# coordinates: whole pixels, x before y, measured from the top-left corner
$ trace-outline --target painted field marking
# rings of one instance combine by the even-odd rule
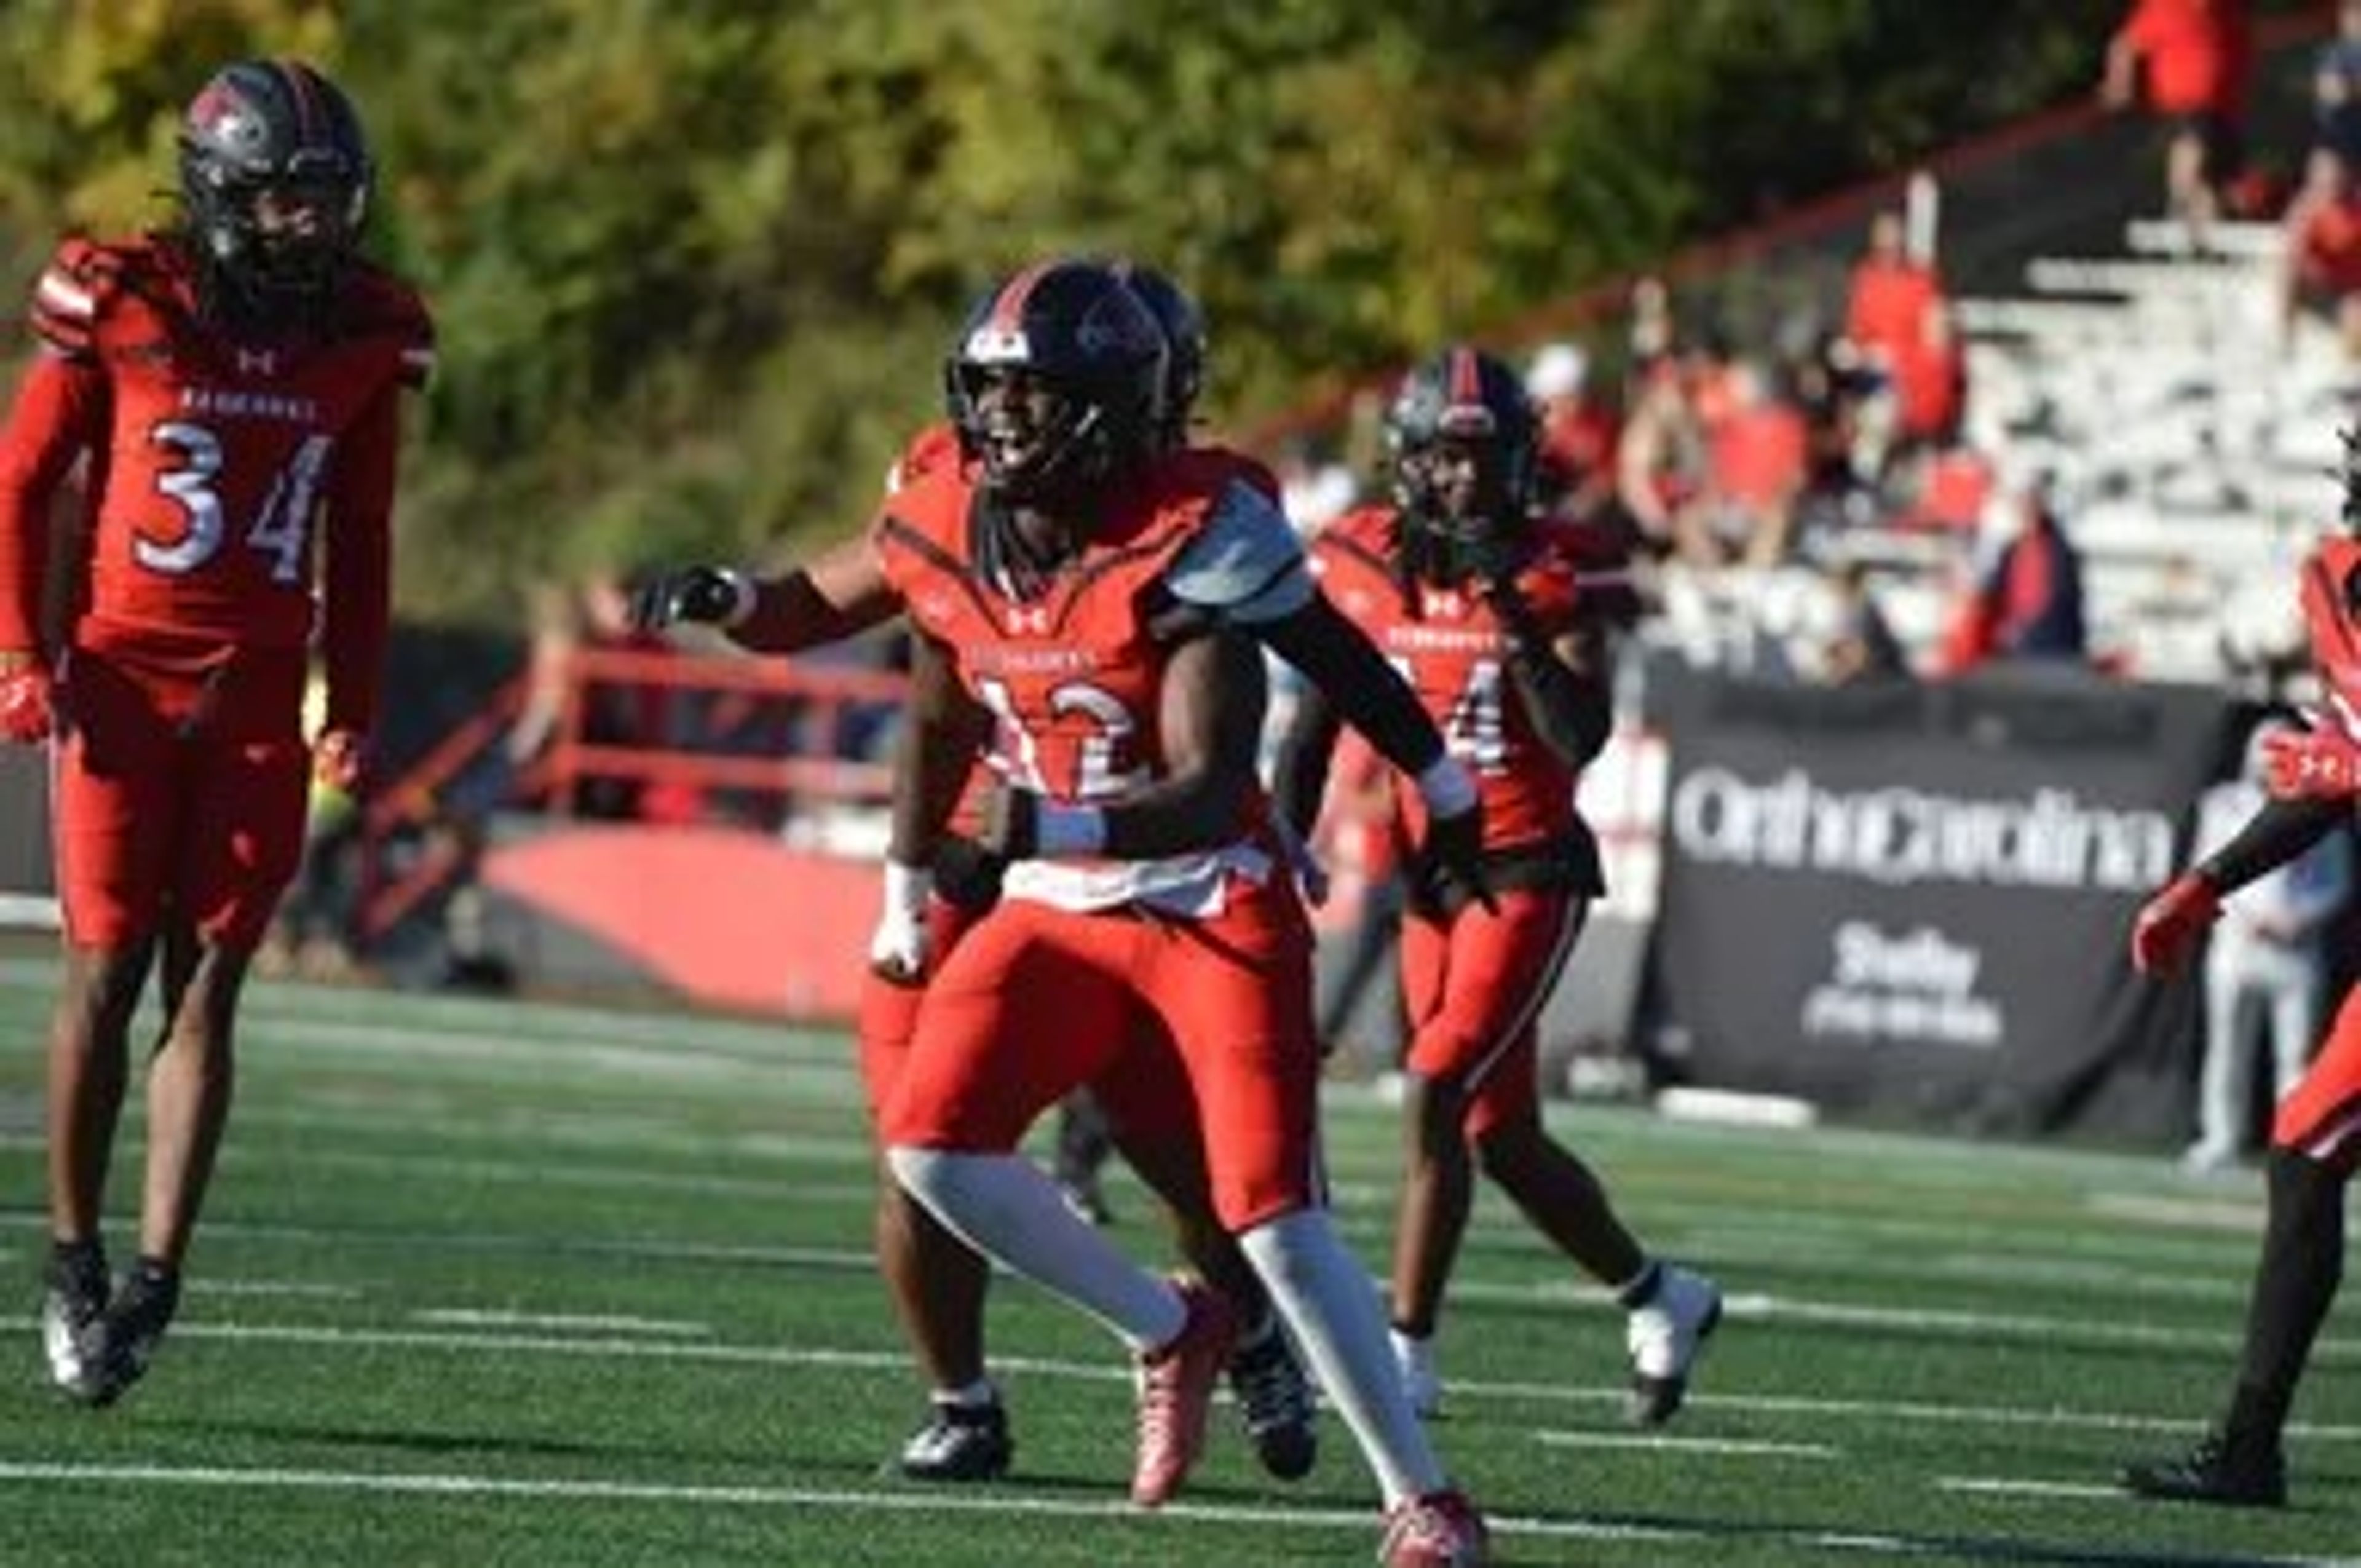
[[[1717,1439],[1684,1436],[1539,1430],[1532,1435],[1544,1445],[1576,1449],[1657,1451],[1737,1457],[1835,1459],[1839,1453],[1831,1444]]]
[[[1935,1478],[1931,1485],[1942,1491],[1965,1494],[2092,1500],[2131,1500],[2120,1487],[2092,1483],[2053,1482],[2026,1478],[1942,1476]]]
[[[362,1473],[274,1468],[187,1467],[0,1462],[0,1482],[50,1483],[326,1491],[425,1497],[492,1497],[555,1501],[654,1503],[770,1508],[829,1508],[858,1512],[1147,1520],[1274,1526],[1304,1530],[1369,1530],[1376,1522],[1371,1512],[1329,1508],[1290,1509],[1174,1502],[1148,1516],[1128,1502],[1009,1495],[882,1492],[696,1485],[646,1481],[513,1478],[476,1474]],[[1497,1537],[1728,1546],[1731,1530],[1495,1515],[1487,1521]],[[1770,1526],[1746,1534],[1808,1550],[1923,1561],[1929,1554],[1929,1541],[1894,1533],[1801,1530]],[[2221,1568],[2361,1568],[2355,1561],[2257,1555],[2207,1558]],[[2128,1568],[2167,1561],[2149,1552],[2076,1548],[2072,1561],[2088,1565],[2122,1564]],[[1994,1552],[2004,1561],[2008,1543],[1994,1542]]]
[[[898,1349],[865,1349],[473,1333],[421,1330],[361,1329],[320,1325],[235,1323],[198,1320],[175,1324],[175,1339],[441,1351],[460,1354],[541,1354],[774,1366],[807,1365],[907,1375],[908,1354]],[[2192,1418],[2026,1407],[1978,1406],[1727,1393],[1692,1393],[1689,1407],[1765,1414],[1800,1414],[1961,1425],[2033,1426],[2125,1432],[2171,1432],[2188,1428]],[[1629,1393],[1622,1387],[1454,1380],[1449,1385],[1450,1394],[1554,1402],[1622,1404]],[[1133,1373],[1112,1350],[1104,1364],[1046,1357],[996,1356],[996,1372],[1127,1384]],[[2289,1436],[2318,1442],[2361,1442],[2361,1426],[2294,1423],[2288,1428]]]
[[[709,1324],[695,1321],[642,1318],[626,1315],[549,1314],[478,1309],[422,1309],[408,1315],[414,1321],[441,1326],[529,1329],[636,1334],[663,1338],[711,1338],[715,1332]]]

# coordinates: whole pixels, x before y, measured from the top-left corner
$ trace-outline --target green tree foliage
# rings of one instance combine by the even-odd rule
[[[504,614],[525,579],[705,552],[787,557],[860,521],[898,441],[936,411],[939,359],[958,313],[993,278],[1039,252],[1077,247],[1154,257],[1202,292],[1216,326],[1215,413],[1246,419],[1560,297],[1702,236],[1908,159],[1979,126],[2089,89],[2115,0],[1009,0],[950,6],[922,0],[20,0],[0,11],[0,57],[18,92],[0,126],[0,253],[26,280],[60,228],[161,222],[174,111],[214,62],[249,52],[306,55],[341,77],[362,104],[383,165],[376,249],[426,290],[444,334],[443,363],[405,488],[402,598],[413,615]]]

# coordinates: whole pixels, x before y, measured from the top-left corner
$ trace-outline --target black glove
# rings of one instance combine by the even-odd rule
[[[640,587],[632,595],[629,609],[630,625],[637,631],[655,631],[682,622],[724,625],[736,620],[740,611],[742,577],[718,567],[699,565],[662,573]]]
[[[1524,601],[1515,581],[1528,561],[1529,554],[1524,540],[1488,529],[1459,544],[1460,558],[1477,595],[1497,605],[1507,604],[1521,609]]]
[[[1431,817],[1421,850],[1432,871],[1454,884],[1490,912],[1497,912],[1497,904],[1488,883],[1481,851],[1483,834],[1481,802],[1451,816]]]

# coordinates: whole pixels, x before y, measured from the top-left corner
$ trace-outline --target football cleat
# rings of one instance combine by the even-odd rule
[[[1257,1337],[1240,1344],[1228,1364],[1228,1381],[1239,1409],[1241,1422],[1263,1468],[1279,1480],[1300,1480],[1313,1468],[1317,1455],[1317,1409],[1306,1374],[1274,1316]]]
[[[997,1400],[968,1406],[937,1399],[931,1405],[928,1420],[906,1442],[895,1464],[899,1474],[909,1480],[943,1483],[986,1481],[1001,1478],[1011,1466],[1015,1447],[1004,1407]]]
[[[108,1294],[108,1279],[103,1250],[95,1241],[84,1244],[54,1245],[46,1269],[42,1322],[44,1346],[53,1383],[71,1394],[85,1384],[88,1371],[81,1342],[104,1310]]]
[[[1479,1568],[1488,1562],[1488,1530],[1463,1493],[1448,1490],[1403,1498],[1389,1511],[1377,1561],[1385,1568]]]
[[[2122,1486],[2133,1495],[2147,1498],[2252,1508],[2279,1508],[2285,1504],[2284,1456],[2277,1442],[2235,1440],[2225,1432],[2213,1432],[2202,1439],[2187,1454],[2170,1459],[2139,1462],[2125,1465],[2120,1475]]]
[[[78,1401],[99,1409],[112,1404],[144,1375],[176,1310],[179,1298],[178,1276],[139,1269],[130,1273],[100,1315],[86,1327],[76,1342],[83,1363],[82,1377],[66,1391]]]
[[[1655,1289],[1629,1313],[1626,1340],[1632,1368],[1626,1414],[1636,1426],[1653,1427],[1666,1423],[1681,1408],[1694,1364],[1719,1323],[1723,1307],[1719,1288],[1708,1278],[1671,1264],[1661,1264]]]
[[[1203,1453],[1213,1390],[1229,1356],[1235,1335],[1233,1310],[1217,1291],[1200,1281],[1176,1281],[1187,1313],[1181,1333],[1164,1349],[1137,1363],[1137,1453],[1131,1494],[1134,1503],[1153,1508],[1171,1499]]]

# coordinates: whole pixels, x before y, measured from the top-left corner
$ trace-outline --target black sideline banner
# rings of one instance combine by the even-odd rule
[[[1651,674],[1650,704],[1669,739],[1663,897],[1650,993],[1654,1038],[1686,1079],[1702,1085],[1786,1093],[1870,1118],[1998,1134],[2072,1132],[2159,1142],[2185,1137],[2197,1007],[2193,977],[2157,985],[2130,971],[2126,935],[2140,901],[2178,869],[2198,796],[2220,762],[2229,707],[2210,690],[2119,685],[2073,671],[2005,670],[1957,682],[1826,690],[1730,679],[1671,666]]]

